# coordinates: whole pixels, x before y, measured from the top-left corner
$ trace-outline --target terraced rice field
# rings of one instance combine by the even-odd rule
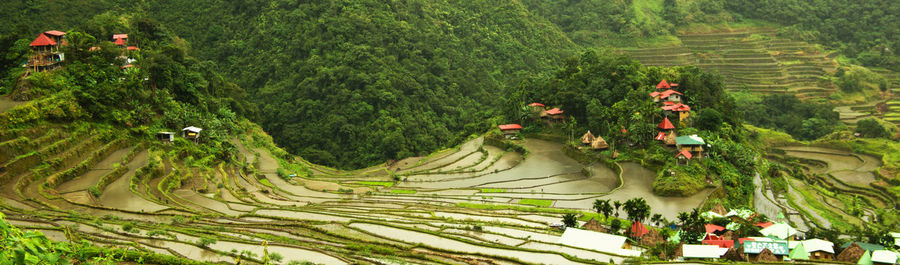
[[[706,70],[718,72],[724,76],[729,89],[734,90],[747,89],[754,92],[765,93],[794,93],[803,98],[825,98],[837,88],[830,82],[820,80],[824,73],[836,70],[836,65],[828,55],[822,53],[813,45],[803,42],[793,41],[778,37],[774,30],[763,28],[749,28],[732,31],[706,32],[690,32],[679,35],[682,44],[677,46],[633,49],[623,50],[628,54],[645,64],[662,66],[697,65]]]
[[[825,227],[834,226],[846,228],[850,225],[862,225],[876,217],[876,213],[871,209],[882,208],[891,208],[896,206],[896,200],[891,196],[874,187],[870,184],[878,180],[873,172],[881,165],[881,161],[874,157],[827,148],[803,146],[780,147],[785,152],[785,156],[797,159],[803,165],[809,178],[804,180],[787,178],[788,192],[780,196],[784,198],[783,204],[802,213],[801,219],[812,220],[816,225]]]
[[[669,218],[700,205],[709,192],[686,198],[664,198],[651,195],[653,173],[634,163],[621,163],[621,172],[599,165],[583,165],[564,155],[560,144],[534,139],[524,140],[529,156],[484,144],[481,137],[436,154],[353,171],[342,171],[310,164],[300,160],[282,161],[263,146],[257,146],[248,139],[231,140],[240,154],[229,161],[176,154],[169,144],[141,141],[88,126],[46,124],[31,128],[0,131],[0,147],[4,148],[0,174],[0,207],[13,224],[42,231],[55,240],[85,239],[111,247],[128,247],[204,261],[233,263],[238,257],[247,262],[260,262],[263,252],[280,253],[283,263],[295,260],[319,264],[400,263],[433,264],[592,264],[602,262],[623,262],[625,258],[613,254],[569,247],[557,243],[561,232],[548,226],[560,222],[564,212],[589,212],[594,198],[610,198],[623,201],[633,197],[645,197],[654,210]],[[282,170],[298,170],[312,174],[289,178],[279,177]],[[68,229],[73,237],[65,236]]]

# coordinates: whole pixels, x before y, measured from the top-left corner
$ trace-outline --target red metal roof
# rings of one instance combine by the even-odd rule
[[[624,135],[625,134],[627,133],[627,130],[623,127],[622,126],[621,131]]]
[[[58,44],[42,32],[30,45],[30,46],[34,47],[37,46],[41,46],[56,45]]]
[[[674,103],[676,104],[663,106],[662,105],[661,109],[671,111],[678,112],[689,111],[692,109],[687,105],[679,103]]]
[[[116,39],[115,42],[116,45],[125,45],[125,39],[119,38],[121,39]]]
[[[664,78],[661,82],[656,85],[656,88],[659,89],[665,89],[672,88]]]
[[[66,34],[65,32],[55,30],[52,30],[44,32],[45,34],[55,36],[62,36]]]
[[[660,92],[659,96],[662,100],[663,99],[667,98],[673,94],[676,94],[683,95],[683,94],[674,90],[669,89],[662,92]]]
[[[674,129],[674,127],[667,117],[665,119],[658,124],[658,128],[666,130]]]
[[[518,124],[504,124],[503,125],[499,125],[497,126],[501,129],[499,130],[517,130],[522,129],[522,126]]]
[[[703,239],[702,244],[707,245],[715,245],[724,248],[730,248],[734,246],[734,241],[732,240],[704,240]]]
[[[536,107],[545,107],[545,105],[540,103],[534,102],[532,103],[531,103],[527,106]]]
[[[749,241],[755,241],[754,239],[750,238],[739,238],[738,240],[740,244],[744,244],[744,242]]]
[[[673,105],[676,103],[669,101],[664,101],[663,104],[666,105]]]
[[[766,228],[774,224],[775,223],[769,222],[763,222],[755,224],[755,226],[761,227],[762,228]]]
[[[128,34],[114,34],[113,37],[114,40],[121,39],[126,39],[128,38]]]
[[[554,109],[546,110],[547,114],[552,115],[556,115],[561,114],[565,111],[558,109],[560,108],[552,108]]]
[[[135,46],[129,46],[128,45],[127,50],[138,50],[140,49]]]
[[[121,67],[122,69],[134,67],[133,66],[132,64],[127,64],[129,65],[124,65],[126,66]]]
[[[639,222],[633,222],[633,223],[629,231],[630,231],[631,235],[635,237],[641,237],[648,233],[649,233],[649,231],[644,225]]]
[[[666,134],[663,132],[659,132],[657,136],[653,139],[657,140],[661,140],[659,141],[665,140]]]
[[[706,232],[709,233],[713,233],[718,231],[722,231],[726,229],[725,227],[720,226],[713,224],[706,224],[705,227]],[[681,152],[683,153],[687,152],[689,156],[691,154],[685,150]],[[687,157],[690,158],[690,156]]]
[[[676,83],[670,83],[670,86],[672,87],[676,87],[679,85]]]
[[[682,156],[686,158],[687,159],[691,159],[692,157],[692,156],[690,152],[686,150],[683,150],[677,154],[676,157],[677,159],[680,156]]]
[[[649,93],[650,96],[655,98],[656,97],[659,95],[659,92],[654,91],[654,92]]]

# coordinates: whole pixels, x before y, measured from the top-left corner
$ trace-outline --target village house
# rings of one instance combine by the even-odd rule
[[[574,228],[571,227],[566,229],[558,241],[559,244],[603,252],[629,257],[639,257],[642,251],[632,250],[627,242],[627,238],[620,236]]]
[[[656,85],[657,90],[670,89],[674,87],[676,87],[679,85],[676,83],[669,83],[667,80],[663,79]]]
[[[667,145],[674,145],[676,144],[675,140],[676,136],[674,129],[674,126],[666,116],[664,120],[659,123],[657,127],[661,130],[654,139],[656,140],[663,141]]]
[[[552,108],[552,109],[544,111],[543,110],[540,114],[541,119],[544,120],[545,124],[549,125],[553,125],[559,123],[565,122],[565,116],[563,115],[564,111],[558,108]]]
[[[501,125],[498,125],[499,128],[501,132],[505,139],[514,139],[516,134],[523,128],[521,125],[517,124],[505,124]]]
[[[64,38],[65,32],[53,30],[39,34],[37,38],[30,43],[31,51],[27,61],[26,66],[29,70],[37,72],[56,68],[60,62],[64,61],[64,53],[59,49],[66,44]]]
[[[677,149],[680,150],[680,154],[686,151],[692,156],[685,158],[690,159],[692,157],[701,158],[703,153],[703,146],[705,143],[703,139],[696,135],[692,135],[688,136],[680,136],[675,138]]]
[[[686,119],[690,117],[690,113],[691,109],[687,104],[669,102],[667,101],[660,108],[665,111],[666,116],[675,116],[679,118],[679,122],[685,122]]]
[[[190,127],[185,127],[182,131],[182,137],[192,140],[196,141],[199,140],[200,136],[200,132],[202,131],[202,128],[195,127],[193,126],[188,126]]]
[[[800,244],[809,255],[809,259],[816,260],[830,261],[834,259],[834,244],[831,242],[819,239],[811,239],[800,242]]]

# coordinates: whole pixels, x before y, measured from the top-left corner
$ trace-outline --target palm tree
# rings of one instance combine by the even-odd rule
[[[577,218],[575,214],[573,213],[565,213],[562,220],[563,224],[567,227],[576,227],[577,225]]]
[[[613,211],[613,208],[611,204],[610,206],[610,199],[604,200],[597,199],[594,201],[593,208],[598,212],[596,213],[600,213],[604,215],[604,220],[607,220],[609,216]]]
[[[614,207],[615,211],[615,217],[619,217],[619,210],[623,203],[617,200],[613,202]]]
[[[657,213],[658,214],[653,214],[651,218],[651,222],[655,224],[655,226],[659,227],[662,220],[663,219],[661,214]]]

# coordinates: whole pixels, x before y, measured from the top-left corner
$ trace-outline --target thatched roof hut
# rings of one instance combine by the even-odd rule
[[[596,150],[609,148],[609,144],[601,137],[600,136],[596,136],[594,140],[593,140],[591,144],[591,148]]]
[[[667,145],[672,146],[677,144],[676,140],[677,136],[676,132],[672,131],[671,133],[667,134],[663,141]]]
[[[856,263],[863,255],[866,251],[855,242],[848,247],[843,250],[836,258],[836,261]]]
[[[714,212],[723,216],[724,216],[729,212],[720,204],[716,204],[710,211]]]
[[[746,256],[744,253],[743,247],[735,248],[733,247],[728,249],[728,251],[724,254],[722,258],[731,261],[746,261]]]
[[[781,261],[781,259],[775,255],[772,251],[767,248],[766,248],[757,255],[756,256],[754,260],[751,260],[751,262],[774,262]]]
[[[649,230],[640,240],[643,245],[650,246],[654,246],[661,243],[665,243],[665,242],[657,229],[649,229]]]
[[[581,140],[582,144],[587,145],[591,144],[594,141],[595,137],[590,131],[587,131],[581,138]]]
[[[596,220],[592,218],[582,226],[583,229],[593,231],[604,233],[608,231]]]

